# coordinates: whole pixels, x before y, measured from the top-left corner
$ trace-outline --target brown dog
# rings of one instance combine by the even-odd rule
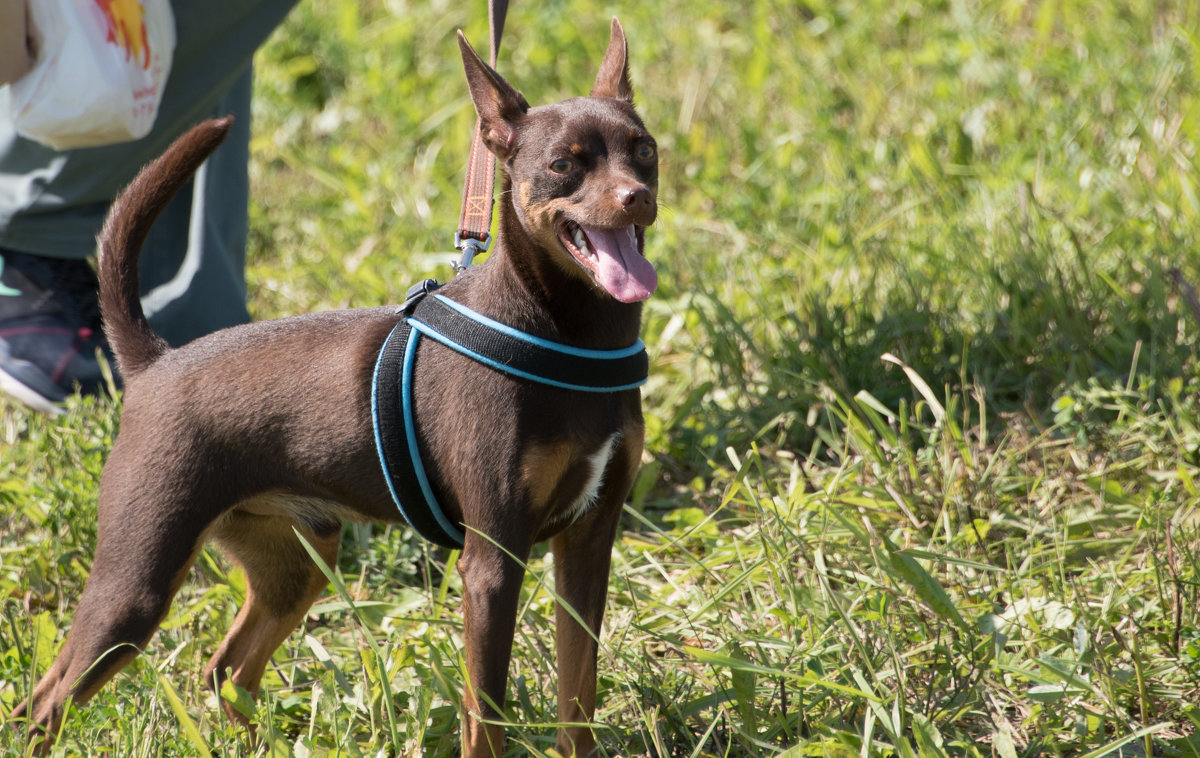
[[[126,387],[121,429],[100,481],[98,540],[94,563],[63,650],[15,716],[28,716],[34,729],[56,732],[68,697],[84,702],[147,644],[205,540],[212,538],[245,570],[248,596],[234,623],[204,674],[217,688],[225,677],[253,692],[273,653],[326,588],[326,579],[294,536],[294,527],[333,565],[343,520],[397,521],[401,516],[377,454],[372,383],[380,348],[405,315],[393,306],[307,315],[231,328],[172,350],[149,328],[138,299],[138,251],[154,218],[224,136],[228,120],[199,124],[140,174],[114,205],[101,236],[101,305]],[[499,716],[489,703],[503,705],[523,567],[534,543],[551,540],[558,596],[586,623],[585,629],[560,605],[556,616],[560,721],[580,725],[593,719],[596,696],[596,657],[614,535],[642,452],[643,428],[639,390],[586,391],[525,381],[426,339],[416,351],[411,403],[428,488],[465,541],[457,566],[463,582],[464,641],[468,679],[464,694],[463,755],[500,755],[503,729],[480,721]],[[654,271],[643,255],[643,229],[656,218],[657,156],[655,143],[632,108],[624,34],[614,18],[611,40],[590,96],[534,109],[459,37],[466,74],[488,147],[504,166],[498,238],[490,260],[449,282],[438,294],[523,333],[588,352],[638,348],[641,304],[657,284]],[[563,727],[556,746],[564,754],[586,755],[596,744],[588,727]]]

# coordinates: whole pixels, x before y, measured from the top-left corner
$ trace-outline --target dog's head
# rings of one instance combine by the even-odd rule
[[[644,255],[644,229],[655,221],[657,211],[658,157],[656,144],[633,108],[633,94],[628,75],[625,37],[620,23],[614,17],[609,45],[590,96],[531,109],[522,95],[479,58],[460,32],[459,41],[472,99],[480,119],[485,144],[503,165],[512,186],[512,204],[525,231],[552,263],[572,275],[584,278],[620,302],[635,302],[647,299],[657,286],[657,274]]]

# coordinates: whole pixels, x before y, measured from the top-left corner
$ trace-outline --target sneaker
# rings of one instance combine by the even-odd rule
[[[57,406],[73,391],[95,395],[105,387],[105,379],[98,356],[103,354],[111,366],[112,355],[102,335],[97,295],[98,284],[94,273],[86,261],[49,258],[0,249],[0,390],[37,410],[52,414],[62,412]]]

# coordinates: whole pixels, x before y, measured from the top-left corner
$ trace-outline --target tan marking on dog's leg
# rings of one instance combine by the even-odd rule
[[[227,675],[238,686],[251,692],[258,691],[264,671],[276,649],[296,627],[328,584],[325,577],[292,532],[294,522],[290,518],[253,515],[235,510],[216,533],[218,542],[245,571],[247,587],[246,599],[227,635],[205,668],[204,676],[217,693]],[[340,541],[340,529],[321,537],[302,527],[300,531],[328,565],[335,565]],[[244,723],[248,720],[226,702],[222,705],[231,719]]]

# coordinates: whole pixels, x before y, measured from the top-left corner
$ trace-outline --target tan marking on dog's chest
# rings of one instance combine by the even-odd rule
[[[601,445],[600,449],[586,458],[590,470],[588,479],[583,489],[569,508],[564,519],[569,522],[576,520],[596,501],[615,448],[620,438],[620,433],[614,433]]]
[[[522,459],[522,477],[535,511],[540,511],[546,507],[557,486],[571,462],[573,455],[573,445],[569,442],[564,441],[548,445],[531,445],[526,451]]]
[[[565,525],[580,518],[596,500],[603,484],[604,476],[621,435],[616,433],[603,440],[599,447],[588,448],[566,441],[545,445],[531,445],[522,457],[522,477],[530,496],[533,512],[540,515],[542,523],[548,525]]]

